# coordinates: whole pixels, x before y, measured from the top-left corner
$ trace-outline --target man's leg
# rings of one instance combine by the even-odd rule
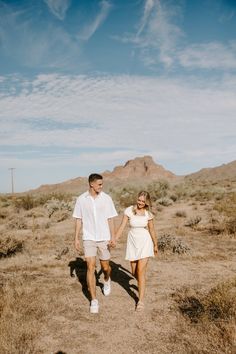
[[[109,261],[110,260],[100,260],[101,267],[104,274],[104,280],[107,281],[109,280],[111,272],[111,267]]]
[[[103,292],[105,296],[108,296],[110,294],[111,290],[111,281],[110,276],[111,272],[110,261],[110,257],[109,242],[107,241],[97,242],[98,249],[98,253],[102,270],[104,274],[104,283]]]
[[[96,282],[95,275],[96,261],[96,257],[88,257],[84,259],[86,259],[87,267],[87,283],[88,289],[90,293],[92,301],[94,299],[96,299]]]

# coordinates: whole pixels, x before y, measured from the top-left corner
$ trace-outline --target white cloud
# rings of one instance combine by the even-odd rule
[[[112,6],[109,2],[109,1],[104,0],[100,2],[100,11],[97,15],[95,19],[89,24],[85,26],[83,30],[79,33],[78,37],[83,40],[89,40],[99,28],[103,23],[106,19],[112,7]]]
[[[55,75],[40,75],[33,81],[22,79],[23,84],[17,94],[12,94],[9,82],[9,93],[0,98],[0,146],[8,146],[57,147],[59,152],[61,148],[76,149],[93,149],[92,153],[98,149],[120,151],[121,147],[126,151],[135,151],[137,154],[150,151],[161,151],[172,157],[173,152],[186,157],[186,151],[197,150],[208,151],[209,146],[227,146],[227,142],[222,136],[232,135],[232,131],[236,131],[235,113],[236,113],[235,88],[229,81],[235,82],[235,77],[227,78],[221,81],[204,83],[193,78],[187,83],[184,79],[172,80],[165,78],[152,78],[121,76],[88,77],[84,76],[63,76]],[[15,85],[14,77],[11,85]],[[232,147],[232,139],[228,145]]]
[[[145,1],[143,17],[142,18],[139,29],[138,28],[137,36],[141,36],[140,35],[144,29],[146,25],[152,10],[154,7],[154,0],[147,0]]]
[[[49,9],[53,14],[55,16],[59,19],[62,20],[64,19],[67,11],[70,5],[71,1],[72,0],[44,0],[47,5]]]
[[[166,1],[160,0],[146,0],[144,5],[142,17],[138,26],[138,29],[135,35],[127,34],[121,38],[113,37],[126,43],[133,43],[135,47],[139,49],[140,53],[140,58],[147,67],[156,67],[159,63],[163,64],[166,68],[170,68],[174,64],[175,54],[179,44],[180,40],[184,35],[180,27],[175,22],[181,18],[182,14],[181,2]]]
[[[178,57],[181,65],[187,68],[213,69],[227,70],[230,69],[236,69],[236,41],[232,41],[228,43],[213,42],[202,44],[197,44],[189,46],[179,53]]]

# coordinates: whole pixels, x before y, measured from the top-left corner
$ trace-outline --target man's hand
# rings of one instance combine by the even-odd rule
[[[81,246],[80,241],[76,239],[75,242],[75,249],[79,252],[77,253],[82,254],[82,250]]]
[[[115,248],[116,246],[116,241],[115,237],[111,237],[113,238],[109,241],[109,245],[111,248]]]

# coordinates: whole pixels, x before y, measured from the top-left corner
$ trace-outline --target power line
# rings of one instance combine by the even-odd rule
[[[12,192],[12,196],[14,193],[14,175],[13,170],[14,172],[15,168],[9,168],[9,169],[11,172],[11,182]]]

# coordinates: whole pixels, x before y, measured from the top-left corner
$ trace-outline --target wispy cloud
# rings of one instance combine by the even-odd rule
[[[53,14],[55,16],[59,19],[62,20],[64,19],[67,11],[70,5],[71,1],[72,0],[44,0],[47,5],[49,9]]]
[[[152,10],[153,9],[155,4],[154,0],[146,0],[144,7],[143,17],[142,17],[139,29],[138,28],[137,36],[141,36],[140,35],[145,27],[147,23]]]
[[[120,38],[120,41],[133,43],[136,48],[140,51],[140,57],[146,66],[152,67],[161,64],[168,68],[172,66],[175,58],[175,54],[180,40],[184,35],[180,27],[176,23],[182,15],[181,2],[166,1],[160,0],[146,0],[144,4],[142,17],[138,26],[138,29],[135,34],[127,34]]]
[[[96,16],[94,20],[89,24],[85,26],[83,30],[79,33],[78,37],[83,40],[89,40],[99,28],[103,23],[106,19],[112,7],[111,3],[109,1],[103,0],[102,0],[99,5],[100,7],[100,11]]]
[[[197,44],[189,46],[179,53],[178,58],[182,66],[187,68],[212,69],[228,70],[229,69],[236,69],[236,41],[231,41],[228,43],[214,42],[202,44]]]
[[[20,11],[17,10],[8,5],[0,3],[1,10],[0,19],[0,34],[2,54],[6,59],[12,61],[16,60],[17,65],[23,67],[27,67],[40,69],[44,68],[59,69],[77,66],[81,50],[77,41],[58,23],[44,21],[38,12],[38,8],[34,9],[29,5]]]

